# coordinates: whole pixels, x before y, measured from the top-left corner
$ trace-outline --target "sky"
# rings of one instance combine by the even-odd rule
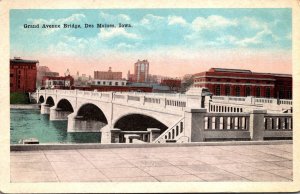
[[[58,72],[62,75],[68,68],[73,76],[78,70],[80,74],[93,75],[93,70],[106,71],[110,67],[115,71],[122,71],[125,78],[129,69],[132,73],[134,63],[138,60],[148,59],[150,65],[150,74],[180,77],[186,74],[192,74],[208,70],[213,67],[248,69],[258,72],[277,73],[292,73],[292,28],[291,9],[263,9],[136,9],[50,10],[45,9],[35,10],[10,10],[10,57],[39,60],[40,64],[47,66],[53,71]],[[49,29],[41,28],[43,24],[80,24],[82,28],[53,28]],[[114,24],[116,28],[96,28],[96,24]],[[24,24],[39,24],[40,28],[24,28]],[[119,28],[119,23],[132,25],[128,28]],[[84,24],[93,24],[95,28],[85,28]]]

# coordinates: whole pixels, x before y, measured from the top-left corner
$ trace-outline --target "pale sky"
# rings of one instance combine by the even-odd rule
[[[133,71],[133,64],[138,60],[148,59],[150,66],[150,74],[156,74],[168,76],[179,77],[185,74],[192,74],[205,71],[212,67],[235,68],[248,69],[259,72],[292,73],[291,47],[292,39],[291,9],[118,9],[112,10],[106,9],[104,10],[11,10],[10,15],[11,49],[10,47],[11,57],[18,56],[25,59],[39,60],[41,65],[47,66],[53,71],[58,71],[61,75],[69,68],[73,76],[78,71],[93,76],[93,70],[107,71],[110,65],[113,71],[122,71],[125,78],[128,70]],[[41,28],[42,24],[80,24],[81,28],[77,29],[67,28],[49,29]],[[96,28],[97,23],[115,24],[116,28]],[[23,24],[40,24],[40,28],[25,29]],[[132,28],[118,28],[119,23],[132,24]],[[84,28],[84,24],[94,24],[95,28]]]

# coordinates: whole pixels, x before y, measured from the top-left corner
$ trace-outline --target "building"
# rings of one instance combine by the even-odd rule
[[[146,60],[141,60],[143,61],[138,60],[134,65],[134,74],[133,81],[138,82],[148,82],[149,76],[149,62]]]
[[[253,72],[249,70],[236,69],[216,68],[210,68],[209,71],[198,73],[194,75],[194,87],[204,87],[208,88],[213,95],[236,96],[251,96],[269,98],[292,99],[292,75],[287,74],[283,74],[263,73]]]
[[[74,80],[72,76],[57,77],[45,76],[42,80],[42,87],[46,89],[55,89],[53,88],[60,89],[67,89],[74,85]]]
[[[14,57],[16,58],[10,60],[10,92],[33,92],[36,90],[37,72],[37,66],[39,62],[40,61],[34,60],[26,60],[19,58]]]
[[[57,72],[53,72],[46,66],[38,66],[37,69],[37,85],[38,89],[40,86],[41,88],[42,82],[43,77],[48,76],[54,77],[58,77],[59,75],[59,73]]]
[[[122,78],[122,72],[113,72],[111,67],[110,66],[108,71],[94,71],[94,79],[105,80],[121,80]]]
[[[72,89],[76,89],[88,91],[95,91],[95,90],[99,91],[108,92],[108,91],[115,92],[152,92],[153,90],[154,89],[150,86],[128,86],[130,85],[124,86],[104,86],[93,85],[89,86],[74,86],[70,88]]]
[[[161,85],[166,86],[168,86],[169,87],[171,91],[175,91],[178,92],[181,87],[181,80],[179,79],[164,79],[161,81]]]
[[[92,85],[97,86],[126,86],[127,82],[126,80],[93,80]]]

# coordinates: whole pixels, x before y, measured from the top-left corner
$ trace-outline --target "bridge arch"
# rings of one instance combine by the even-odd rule
[[[99,121],[106,124],[108,123],[107,118],[102,110],[96,105],[92,103],[86,103],[82,105],[81,106],[78,110],[76,114],[76,117],[81,119],[84,120]]]
[[[144,114],[130,113],[132,114],[127,114],[122,116],[118,119],[116,121],[113,126],[116,128],[120,129],[123,131],[147,131],[147,128],[156,128],[161,129],[161,133],[165,131],[168,127],[163,123],[157,119],[156,119],[149,115]]]
[[[55,105],[55,104],[54,100],[50,95],[48,98],[47,96],[46,103],[49,107],[51,107]]]
[[[45,100],[43,95],[41,95],[40,97],[39,95],[38,103],[44,103],[45,101]]]
[[[60,109],[62,111],[74,112],[73,106],[72,105],[70,101],[66,99],[62,98],[64,99],[60,99],[57,104],[56,108]]]

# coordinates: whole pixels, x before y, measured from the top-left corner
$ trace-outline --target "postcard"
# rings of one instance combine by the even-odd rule
[[[299,61],[299,30],[300,4],[297,0],[283,1],[194,1],[189,3],[182,1],[142,2],[126,0],[122,2],[116,1],[28,1],[24,2],[0,0],[2,72],[0,76],[2,131],[0,135],[1,149],[1,193],[20,193],[95,192],[104,193],[151,192],[299,192],[299,166],[297,120],[298,109]]]

